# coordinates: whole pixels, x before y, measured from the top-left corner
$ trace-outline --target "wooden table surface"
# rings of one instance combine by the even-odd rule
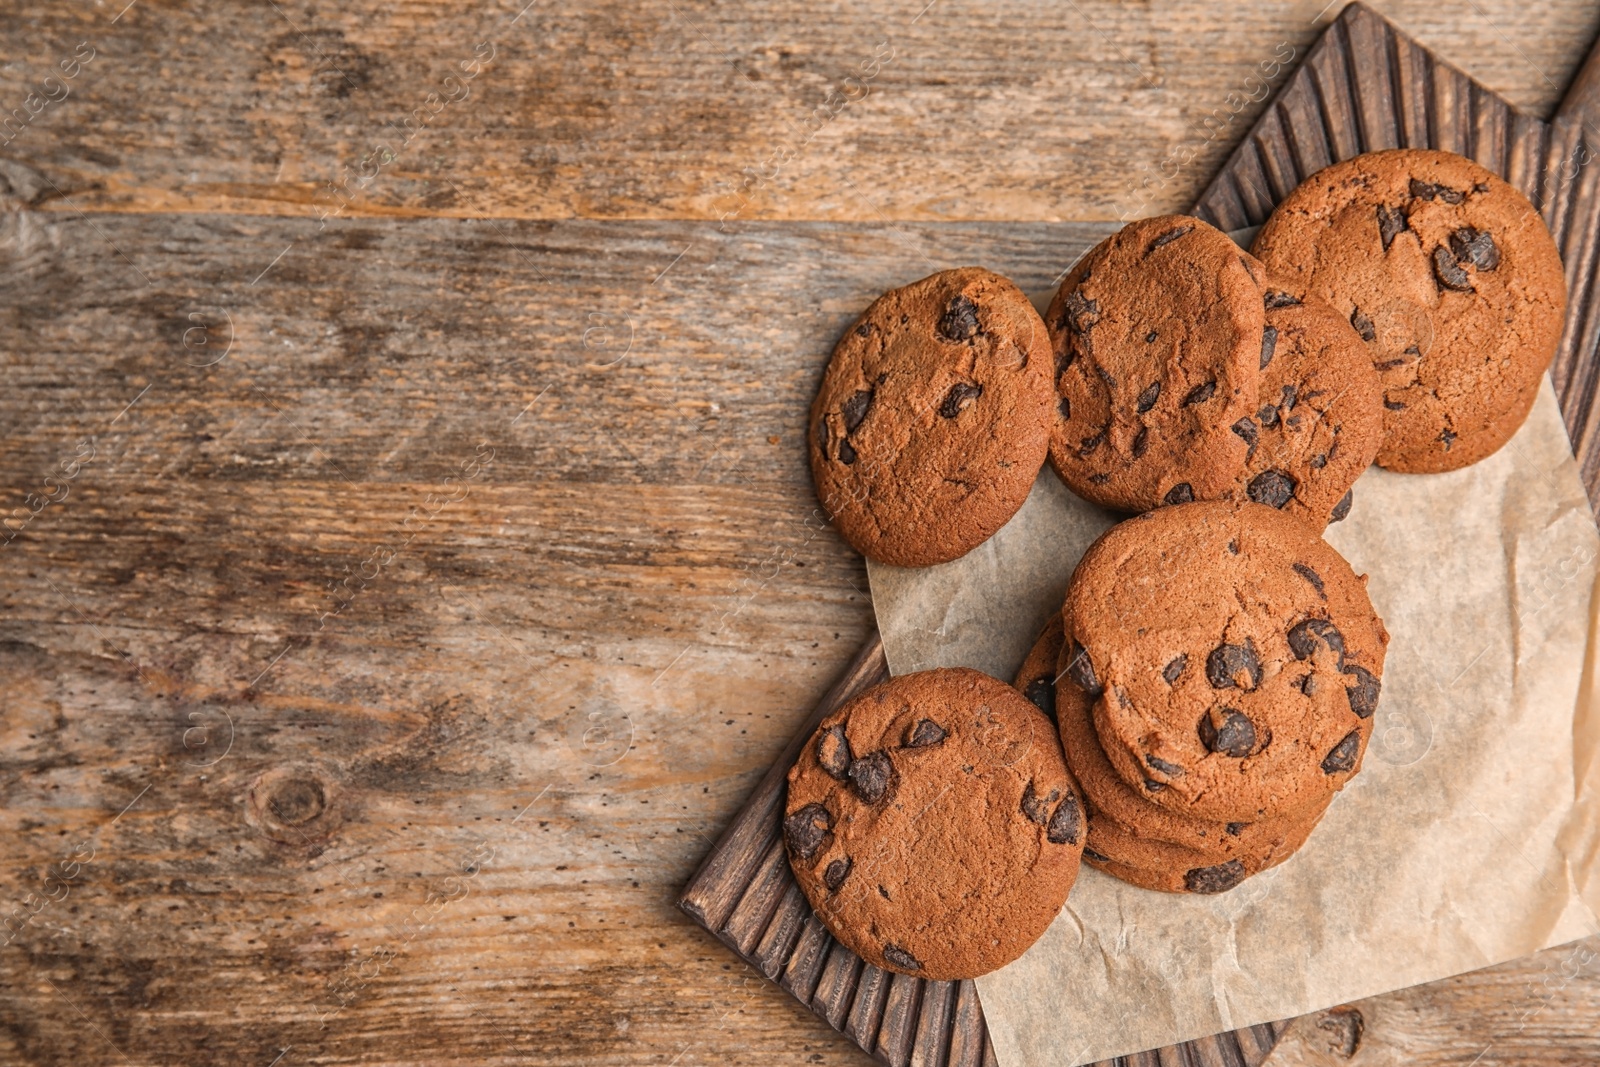
[[[11,3],[0,17],[0,780],[0,1064],[861,1064],[864,1056],[671,907],[687,874],[872,624],[863,563],[817,519],[801,444],[804,412],[834,337],[875,293],[946,266],[983,262],[1037,293],[1119,218],[1190,204],[1337,3],[895,2],[749,7],[690,0],[592,4],[133,0]],[[1600,940],[1294,1022],[1271,1063],[1543,1064],[1600,1061]],[[1600,27],[1593,2],[1380,2],[1409,31],[1525,109],[1548,113]]]

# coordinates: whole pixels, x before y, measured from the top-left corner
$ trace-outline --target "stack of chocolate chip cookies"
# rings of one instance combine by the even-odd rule
[[[1144,887],[1175,892],[1219,893],[1286,858],[1305,841],[1338,790],[1358,771],[1376,712],[1388,636],[1367,595],[1363,578],[1309,526],[1264,505],[1213,500],[1154,510],[1115,527],[1089,548],[1072,577],[1060,617],[1049,622],[1015,681],[1034,703],[1053,707],[1069,767],[1082,788],[1090,817],[1084,858],[1102,870]]]
[[[1316,173],[1282,202],[1247,252],[1202,220],[1172,215],[1136,221],[1108,238],[1070,269],[1042,320],[1016,285],[980,267],[942,272],[877,299],[839,341],[812,408],[808,446],[819,498],[842,536],[876,562],[921,567],[955,560],[991,537],[1021,507],[1045,461],[1080,498],[1130,516],[1091,545],[1011,687],[970,669],[932,671],[891,679],[824,720],[790,773],[783,838],[800,888],[837,939],[877,967],[937,979],[973,977],[1013,960],[1049,925],[1075,880],[1080,860],[1143,888],[1217,894],[1293,855],[1360,768],[1378,707],[1388,635],[1360,577],[1321,534],[1351,511],[1354,483],[1373,462],[1398,472],[1447,472],[1476,462],[1504,446],[1528,415],[1560,337],[1566,293],[1557,249],[1534,208],[1508,184],[1468,159],[1436,151],[1402,150],[1363,155]]]

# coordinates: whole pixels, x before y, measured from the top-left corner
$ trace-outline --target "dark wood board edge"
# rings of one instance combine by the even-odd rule
[[[748,883],[748,877],[734,879],[734,872],[752,874],[775,831],[787,772],[804,743],[821,719],[857,693],[888,677],[888,668],[880,637],[874,629],[836,683],[822,697],[686,885],[677,906],[711,931],[718,932],[739,901],[727,899],[725,887],[736,879],[741,892]]]

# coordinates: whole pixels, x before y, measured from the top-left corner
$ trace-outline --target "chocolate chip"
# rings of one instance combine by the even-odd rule
[[[1136,401],[1136,409],[1138,413],[1144,413],[1150,410],[1158,400],[1161,390],[1161,382],[1158,380],[1153,382],[1140,393]]]
[[[1391,400],[1386,395],[1383,402],[1385,409],[1395,411],[1405,410],[1407,406],[1404,402]]]
[[[800,860],[811,860],[829,836],[832,824],[832,815],[822,804],[814,803],[805,806],[786,818],[784,824],[784,837],[789,848]]]
[[[1143,456],[1147,450],[1148,444],[1148,436],[1149,428],[1146,426],[1141,426],[1132,443],[1131,449],[1132,457],[1136,459]]]
[[[1342,660],[1344,649],[1342,634],[1330,620],[1312,617],[1300,622],[1288,631],[1287,641],[1297,660],[1305,660],[1313,656],[1320,644],[1335,652]]]
[[[1490,271],[1497,269],[1501,258],[1498,249],[1490,233],[1470,227],[1464,227],[1453,232],[1449,238],[1450,249],[1459,263],[1470,263],[1479,270]]]
[[[857,452],[848,440],[841,440],[838,449],[838,457],[839,461],[847,465],[853,465],[857,458]]]
[[[853,432],[858,428],[866,416],[874,398],[874,393],[872,389],[857,391],[841,405],[841,411],[845,424],[847,432]]]
[[[1265,428],[1275,428],[1279,423],[1279,413],[1277,407],[1271,404],[1267,404],[1259,407],[1256,417]]]
[[[1436,198],[1451,204],[1461,204],[1465,198],[1463,193],[1444,186],[1425,182],[1412,178],[1409,183],[1409,190],[1412,197],[1431,201]]]
[[[857,325],[854,331],[858,336],[865,337],[870,335],[872,328],[869,323],[863,322]]]
[[[1194,501],[1194,495],[1192,487],[1189,483],[1184,482],[1173,486],[1164,496],[1164,502],[1170,505],[1188,503]]]
[[[1227,545],[1228,552],[1233,555],[1238,555],[1240,551],[1240,547],[1237,537],[1229,541]]]
[[[1301,681],[1299,687],[1302,693],[1309,697],[1315,695],[1319,688],[1315,674],[1307,674]]]
[[[1275,348],[1278,337],[1278,330],[1272,326],[1265,326],[1263,334],[1263,338],[1260,353],[1259,369],[1266,369],[1271,362],[1275,353]]]
[[[1080,458],[1086,457],[1095,451],[1104,441],[1106,434],[1106,430],[1102,430],[1094,435],[1082,438],[1077,453]]]
[[[1292,411],[1297,402],[1298,395],[1298,391],[1296,386],[1292,384],[1287,384],[1281,387],[1280,407],[1285,411]]]
[[[1350,771],[1355,765],[1361,740],[1359,730],[1352,730],[1335,746],[1321,762],[1320,766],[1324,773],[1330,775]]]
[[[1318,574],[1309,566],[1303,563],[1297,562],[1292,565],[1292,569],[1303,578],[1308,581],[1322,598],[1326,599],[1324,583]]]
[[[909,971],[921,970],[923,964],[910,953],[894,944],[886,944],[883,950],[883,955],[886,961],[893,966],[902,970]]]
[[[1325,467],[1329,458],[1327,453],[1316,453],[1308,459],[1308,465],[1313,469],[1321,470]]]
[[[1352,711],[1361,719],[1370,718],[1375,712],[1379,699],[1381,687],[1380,681],[1372,673],[1357,665],[1352,664],[1341,667],[1342,672],[1356,679],[1356,685],[1346,688],[1347,700]]]
[[[964,294],[957,294],[949,302],[937,326],[939,333],[949,340],[955,342],[964,342],[981,331],[977,317],[977,305]]]
[[[1473,291],[1471,279],[1443,245],[1438,245],[1434,250],[1432,257],[1433,270],[1439,285],[1446,289],[1460,292]]]
[[[957,382],[949,390],[939,408],[939,414],[946,419],[955,418],[967,407],[982,395],[983,390],[981,385],[975,383]]]
[[[1052,679],[1048,677],[1043,677],[1030,682],[1023,691],[1026,698],[1054,721],[1057,715],[1055,704],[1056,692]]]
[[[903,747],[910,748],[916,748],[927,747],[941,743],[947,736],[946,731],[931,719],[925,718],[919,718],[908,732]]]
[[[1194,227],[1190,225],[1183,225],[1168,231],[1157,237],[1151,244],[1146,254],[1154,251],[1192,231]]]
[[[877,888],[880,895],[883,899],[892,901],[892,897],[886,887],[880,884]]]
[[[1159,792],[1168,787],[1165,784],[1145,777],[1143,784],[1147,791],[1152,792]]]
[[[1151,754],[1146,753],[1143,758],[1146,764],[1153,769],[1169,777],[1182,777],[1185,773],[1184,767],[1159,758]]]
[[[1248,824],[1243,822],[1231,822],[1226,824],[1225,830],[1229,835],[1237,837]]]
[[[887,755],[880,751],[853,760],[847,772],[852,786],[859,797],[868,804],[880,802],[888,790],[892,773],[892,765]]]
[[[1185,669],[1187,661],[1187,655],[1181,653],[1175,658],[1169,662],[1163,670],[1162,676],[1169,685],[1175,684],[1177,680]]]
[[[1184,876],[1185,889],[1190,892],[1204,894],[1211,894],[1223,892],[1232,888],[1241,882],[1245,876],[1245,870],[1241,861],[1236,859],[1219,865],[1192,869],[1186,872]]]
[[[1050,804],[1054,803],[1060,795],[1059,790],[1051,790],[1047,796],[1041,798],[1036,792],[1033,782],[1029,781],[1025,785],[1019,807],[1026,818],[1041,826],[1046,826],[1050,818]]]
[[[1159,335],[1157,330],[1152,329],[1147,335],[1145,339],[1146,343],[1154,343],[1157,339]]]
[[[1067,674],[1076,685],[1092,698],[1098,698],[1104,691],[1096,677],[1089,654],[1082,646],[1072,643],[1073,654],[1066,670]]]
[[[1401,210],[1380,204],[1376,209],[1382,247],[1386,253],[1394,238],[1408,228],[1406,217]]]
[[[1071,409],[1070,400],[1066,397],[1061,397],[1058,404],[1058,410],[1060,415],[1063,420],[1070,420],[1071,416]]]
[[[1256,749],[1257,735],[1253,722],[1241,711],[1231,708],[1220,708],[1208,713],[1201,718],[1198,728],[1200,739],[1209,751],[1237,758],[1248,756]],[[1219,725],[1215,720],[1220,714],[1221,720]]]
[[[1302,301],[1291,294],[1280,290],[1267,290],[1264,295],[1264,307],[1269,310],[1301,305]]]
[[[1370,342],[1376,339],[1375,327],[1371,319],[1361,312],[1360,308],[1355,308],[1352,312],[1350,320],[1352,326],[1363,340]]]
[[[1200,403],[1210,399],[1216,393],[1217,383],[1213,380],[1201,384],[1194,387],[1188,392],[1183,401],[1184,407]]]
[[[1069,791],[1056,808],[1048,823],[1046,837],[1050,843],[1074,845],[1078,844],[1083,823],[1082,811],[1076,796]]]
[[[1231,428],[1233,432],[1244,440],[1248,447],[1246,458],[1247,462],[1252,458],[1259,442],[1259,431],[1255,423],[1250,417],[1246,416],[1237,421]]]
[[[1258,503],[1281,509],[1292,499],[1296,485],[1296,480],[1285,472],[1274,470],[1266,470],[1252,479],[1247,488],[1247,493],[1250,499]]]
[[[846,736],[843,724],[836,724],[818,738],[817,755],[820,764],[825,771],[836,779],[845,780],[848,776],[849,769],[853,758]]]
[[[1353,501],[1353,488],[1335,505],[1330,515],[1330,522],[1336,522],[1343,521],[1349,514]]]
[[[1458,438],[1456,434],[1447,427],[1440,434],[1439,439],[1444,445],[1447,452],[1451,449],[1453,442]]]
[[[841,858],[830,862],[824,872],[823,881],[829,891],[835,892],[841,887],[849,873],[853,862],[848,858]]]
[[[1063,300],[1064,315],[1061,323],[1077,334],[1085,334],[1099,321],[1100,311],[1097,301],[1085,297],[1080,290],[1075,290]]]
[[[1082,852],[1083,858],[1100,863],[1107,863],[1111,862],[1109,858],[1103,854],[1086,846]]]
[[[1207,679],[1214,689],[1223,689],[1238,687],[1250,690],[1258,687],[1262,679],[1262,667],[1252,641],[1247,638],[1244,645],[1224,643],[1212,650],[1208,656],[1206,666]],[[1240,686],[1239,679],[1241,672],[1249,677],[1249,684]]]

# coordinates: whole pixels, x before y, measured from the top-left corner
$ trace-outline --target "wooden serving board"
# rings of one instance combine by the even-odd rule
[[[1466,155],[1506,178],[1540,208],[1563,253],[1569,292],[1567,327],[1551,373],[1591,503],[1600,506],[1600,406],[1594,400],[1600,371],[1600,306],[1596,232],[1600,224],[1600,130],[1600,48],[1592,53],[1551,122],[1516,112],[1502,98],[1437,57],[1366,5],[1347,6],[1281,88],[1192,211],[1228,232],[1261,224],[1287,193],[1322,166],[1369,151],[1395,147],[1436,147]],[[790,873],[780,833],[786,772],[819,720],[852,696],[889,676],[881,643],[874,633],[838,682],[819,703],[684,889],[678,906],[746,960],[882,1063],[973,1067],[996,1062],[973,981],[933,982],[880,971],[837,943],[811,911]],[[1265,1024],[1119,1059],[1129,1067],[1176,1063],[1204,1067],[1257,1067],[1272,1049],[1284,1024]]]

